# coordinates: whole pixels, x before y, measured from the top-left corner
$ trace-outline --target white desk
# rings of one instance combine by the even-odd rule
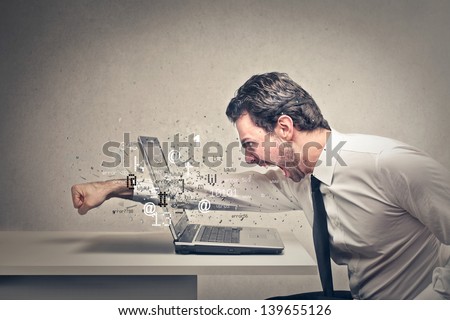
[[[306,275],[318,274],[316,264],[294,236],[289,233],[281,233],[285,248],[284,253],[280,255],[183,255],[175,254],[169,230],[157,233],[85,232],[0,232],[0,299],[162,299],[197,299],[197,276],[206,275]]]

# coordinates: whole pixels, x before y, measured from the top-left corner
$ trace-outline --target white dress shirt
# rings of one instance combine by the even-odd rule
[[[448,170],[419,150],[400,142],[381,137],[356,134],[342,134],[333,130],[312,174],[321,181],[321,188],[327,213],[332,259],[338,264],[347,266],[351,292],[355,299],[450,299],[450,245],[450,205],[450,174]],[[244,174],[224,175],[222,188],[227,188],[232,184],[237,190],[236,194],[219,199],[225,204],[238,205],[240,210],[269,211],[303,210],[311,226],[313,217],[309,175],[298,183],[284,177],[281,170],[271,170],[264,174],[253,172]],[[199,196],[206,196],[213,188],[205,184]],[[145,193],[135,192],[134,199],[144,203]],[[241,179],[247,183],[235,183]]]
[[[422,298],[450,298],[450,249],[442,244],[450,245],[450,173],[442,166],[422,152],[403,143],[386,138],[364,135],[347,135],[333,131],[328,140],[327,147],[320,156],[321,163],[314,168],[313,175],[321,181],[321,191],[323,195],[328,217],[332,259],[338,264],[347,265],[351,291],[355,298],[364,299],[410,299],[418,297],[423,291]],[[343,143],[339,153],[340,158],[334,157],[326,164],[327,151]]]

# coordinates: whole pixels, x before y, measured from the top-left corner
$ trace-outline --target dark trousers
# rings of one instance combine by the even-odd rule
[[[295,294],[294,295],[282,296],[272,297],[265,300],[352,300],[352,296],[350,291],[334,291],[334,296],[332,297],[328,297],[324,296],[323,291],[318,291],[320,292],[310,292]]]

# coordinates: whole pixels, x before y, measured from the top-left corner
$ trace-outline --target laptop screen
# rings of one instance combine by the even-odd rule
[[[150,176],[154,184],[161,192],[165,191],[169,191],[170,187],[170,173],[168,165],[158,139],[154,137],[139,136],[138,141],[146,164],[149,170]],[[188,224],[190,223],[185,212],[176,211],[172,213],[169,225],[170,229],[175,240],[179,238]],[[168,207],[163,206],[164,211],[168,212]]]
[[[173,225],[174,231],[176,235],[176,239],[178,239],[181,235],[189,223],[188,215],[184,212],[176,212],[172,214],[171,215],[171,224]]]
[[[149,170],[150,177],[155,185],[157,187],[161,190],[164,189],[166,183],[170,176],[169,168],[165,157],[160,145],[159,140],[155,137],[151,137],[139,136],[138,139],[139,145],[144,158],[144,160]]]

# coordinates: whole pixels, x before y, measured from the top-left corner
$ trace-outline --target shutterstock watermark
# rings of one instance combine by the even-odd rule
[[[293,168],[298,166],[300,162],[309,167],[322,165],[323,160],[314,158],[318,150],[325,152],[325,166],[332,166],[334,158],[342,167],[347,165],[339,154],[346,141],[340,141],[333,146],[332,136],[328,132],[325,147],[317,142],[311,141],[301,146],[294,146],[293,142],[277,142],[271,134],[266,134],[263,141],[247,141],[242,145],[236,141],[232,142],[225,146],[216,141],[208,141],[202,146],[200,142],[196,141],[194,134],[189,135],[186,141],[180,141],[180,134],[175,134],[172,142],[165,141],[159,142],[165,159],[161,158],[159,150],[154,150],[157,146],[150,144],[139,146],[145,148],[151,167],[166,167],[166,158],[171,163],[184,168],[188,163],[190,167],[199,167],[201,163],[210,168],[215,168],[225,164],[225,168],[233,168],[233,152],[237,151],[248,161],[240,161],[239,166],[244,167],[251,167],[261,164],[277,165],[287,168]],[[122,165],[126,168],[130,167],[131,150],[139,147],[138,142],[130,142],[130,133],[124,133],[124,142],[108,141],[102,146],[102,153],[111,159],[102,162],[102,166],[108,168],[116,168]],[[187,159],[181,159],[182,150],[187,155]],[[200,150],[201,162],[195,159]],[[143,160],[142,152],[139,152],[139,163]]]

